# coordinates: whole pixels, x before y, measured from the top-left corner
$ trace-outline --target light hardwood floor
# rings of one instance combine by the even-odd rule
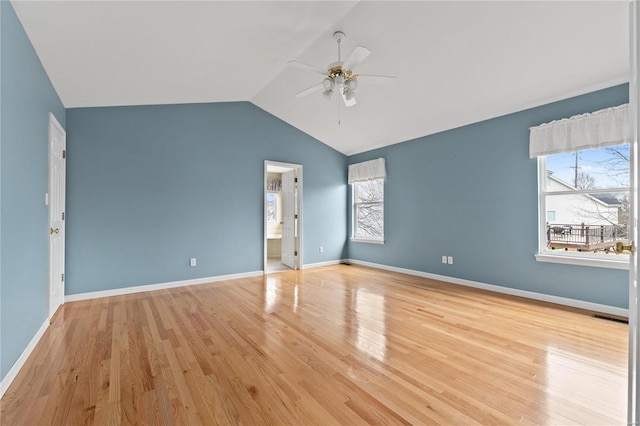
[[[382,424],[624,424],[626,415],[627,325],[594,318],[588,312],[357,266],[338,265],[224,282],[69,303],[57,317],[1,401],[1,425],[64,424],[268,424],[325,425],[373,423]]]

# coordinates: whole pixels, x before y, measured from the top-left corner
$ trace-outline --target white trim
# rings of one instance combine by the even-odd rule
[[[65,303],[83,300],[106,297],[137,293],[192,285],[197,285],[229,280],[253,277],[263,275],[264,271],[252,271],[252,272],[224,275],[202,278],[169,282],[162,283],[121,288],[108,290],[74,294],[65,296]]]
[[[547,230],[547,221],[546,214],[547,210],[546,203],[546,196],[544,195],[546,192],[547,182],[546,175],[547,177],[546,156],[537,157],[538,190],[538,252],[544,247],[546,247],[547,241],[546,228]]]
[[[0,398],[2,398],[9,387],[20,371],[48,328],[50,323],[48,317],[33,337],[11,368],[4,377],[0,383]]]
[[[628,317],[628,309],[607,305],[556,296],[501,286],[483,283],[440,275],[419,271],[373,263],[353,259],[349,259],[349,263],[381,269],[411,275],[442,281],[448,283],[470,287],[536,300],[568,306],[603,313],[624,317]]]
[[[630,145],[630,181],[631,185],[630,200],[630,226],[631,232],[630,239],[638,244],[638,187],[639,183],[638,152],[640,112],[639,106],[640,48],[640,5],[638,0],[632,0],[629,5],[629,62],[630,66],[629,79],[629,95],[630,125],[632,139]],[[640,414],[640,396],[639,392],[640,376],[640,359],[638,282],[638,252],[634,251],[630,256],[629,283],[628,287],[629,297],[628,357],[627,418],[627,424],[638,425]]]
[[[627,256],[619,255],[620,256],[624,256],[619,260],[607,259],[573,255],[554,254],[545,252],[545,253],[536,254],[535,257],[536,261],[554,263],[575,265],[616,269],[625,270],[629,270],[629,261]],[[583,253],[583,255],[588,255],[588,253]]]
[[[343,263],[347,261],[346,259],[341,259],[337,260],[334,260],[322,262],[313,263],[304,265],[304,269],[308,269],[327,266],[335,265]]]
[[[287,163],[269,160],[264,160],[263,189],[263,270],[267,271],[267,241],[268,237],[267,232],[268,229],[266,216],[267,208],[266,196],[267,192],[267,175],[269,166],[274,166],[283,169],[290,169],[295,171],[295,176],[297,179],[297,208],[298,212],[297,229],[297,237],[294,249],[299,253],[295,262],[298,270],[302,270],[304,266],[303,259],[303,191],[304,184],[303,181],[303,165],[299,164]]]
[[[50,123],[54,124],[58,129],[59,130],[66,135],[66,131],[56,118],[54,114],[51,112],[49,112],[49,119]]]
[[[364,243],[375,244],[385,244],[385,240],[364,239],[360,238],[353,237],[349,239],[352,242]]]

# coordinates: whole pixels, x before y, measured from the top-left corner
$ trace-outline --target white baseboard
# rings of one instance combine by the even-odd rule
[[[91,292],[68,295],[64,298],[65,303],[70,302],[98,298],[115,296],[149,291],[172,288],[193,285],[205,284],[214,282],[252,277],[265,274],[261,270],[251,272],[225,275],[202,278],[169,282],[121,288],[109,290]]]
[[[303,269],[307,269],[326,266],[335,265],[340,264],[345,262],[347,260],[339,259],[341,260],[336,260],[321,262],[306,264],[303,265]]]
[[[0,399],[3,396],[13,381],[44,334],[49,326],[49,318],[47,318],[28,344],[19,357],[5,376],[0,383]]]
[[[352,259],[348,259],[349,263],[417,276],[459,285],[476,288],[541,301],[589,310],[628,318],[629,313],[628,309],[573,299],[506,287],[467,280],[429,273],[420,271],[396,267]]]
[[[69,302],[122,295],[178,287],[203,284],[221,281],[245,278],[263,275],[264,271],[260,270],[251,272],[225,275],[202,278],[161,283],[107,290],[75,294],[71,295],[66,295],[64,299],[65,303]],[[345,260],[334,260],[330,261],[302,265],[304,269],[340,264]]]

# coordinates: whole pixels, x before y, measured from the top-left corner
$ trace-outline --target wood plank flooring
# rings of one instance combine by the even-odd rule
[[[359,424],[624,424],[626,420],[627,325],[594,318],[587,312],[359,266],[339,265],[223,282],[69,303],[64,306],[1,401],[1,425],[238,424],[354,425]]]

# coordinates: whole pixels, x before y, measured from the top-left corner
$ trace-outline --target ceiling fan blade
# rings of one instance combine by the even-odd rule
[[[395,83],[398,77],[393,76],[377,75],[357,74],[359,80],[362,77],[365,82],[369,83],[383,85],[387,85]]]
[[[316,72],[321,74],[325,74],[326,72],[327,71],[320,68],[300,62],[296,61],[289,61],[288,64],[289,66],[297,68],[304,70]]]
[[[306,96],[323,88],[323,82],[316,84],[308,88],[303,90],[295,95],[296,98],[300,98]]]
[[[345,94],[343,92],[342,94],[342,98],[346,107],[350,107],[356,105],[356,101],[354,97],[350,97],[352,98],[348,100]]]
[[[358,46],[354,48],[354,49],[342,65],[342,68],[351,71],[365,59],[370,55],[371,51],[365,47]]]

